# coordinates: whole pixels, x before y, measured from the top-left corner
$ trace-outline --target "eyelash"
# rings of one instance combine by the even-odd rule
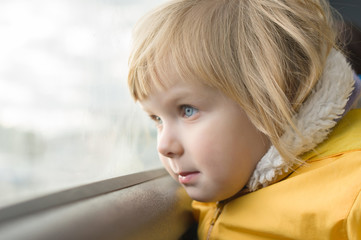
[[[186,105],[182,105],[178,108],[181,110],[179,110],[182,117],[186,118],[190,118],[191,117],[199,111],[198,109],[189,105],[184,104]],[[151,115],[150,117],[156,124],[158,126],[162,124],[162,120],[159,116],[155,115]],[[188,108],[192,109],[192,114],[191,116],[187,116],[186,113],[186,109]]]
[[[161,124],[162,124],[162,122],[161,118],[155,115],[151,115],[150,117],[152,121],[153,120],[156,124],[157,126]]]

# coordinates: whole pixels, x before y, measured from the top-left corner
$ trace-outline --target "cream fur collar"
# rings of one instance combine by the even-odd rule
[[[284,142],[288,143],[289,148],[294,155],[298,156],[312,149],[327,138],[327,136],[344,112],[345,107],[354,87],[353,71],[347,62],[344,56],[339,52],[333,49],[330,53],[327,59],[324,71],[314,90],[304,103],[295,117],[295,123],[300,132],[304,134],[304,138],[300,138],[291,128],[287,129],[281,139]],[[284,174],[291,171],[292,166],[283,159],[275,147],[272,145],[268,151],[259,162],[248,183],[247,186],[250,191],[254,191],[261,188],[276,182],[279,177]]]

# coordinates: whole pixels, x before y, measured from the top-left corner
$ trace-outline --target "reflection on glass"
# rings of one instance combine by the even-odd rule
[[[32,197],[80,184],[154,168],[160,166],[154,147],[154,131],[148,131],[149,123],[130,98],[126,85],[127,63],[129,52],[131,30],[137,20],[146,12],[165,0],[150,1],[144,0],[54,0],[50,1],[42,0],[5,0],[0,2],[0,192],[0,207]]]

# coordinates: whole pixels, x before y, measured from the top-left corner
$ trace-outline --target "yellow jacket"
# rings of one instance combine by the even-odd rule
[[[308,153],[301,157],[308,162],[280,181],[257,191],[247,194],[225,203],[202,203],[194,201],[193,206],[199,222],[198,233],[199,239],[224,239],[228,240],[241,239],[299,239],[306,240],[315,239],[319,240],[324,239],[361,239],[361,108],[350,111],[336,126],[326,141],[320,144],[315,150]]]

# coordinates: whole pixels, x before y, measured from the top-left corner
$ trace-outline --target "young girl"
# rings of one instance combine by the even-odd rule
[[[203,239],[361,239],[361,110],[356,108],[361,84],[335,43],[336,37],[328,4],[323,0],[175,0],[150,13],[138,24],[134,34],[134,45],[130,60],[129,87],[132,95],[155,122],[158,129],[158,150],[160,158],[170,175],[180,183],[194,201],[193,205],[198,222],[198,238]]]

